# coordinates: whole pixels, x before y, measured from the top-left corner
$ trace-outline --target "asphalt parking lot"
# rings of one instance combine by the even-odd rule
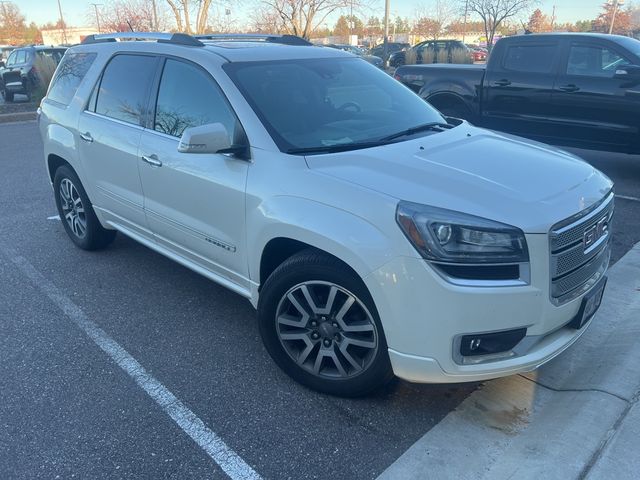
[[[167,413],[179,403],[263,478],[309,478],[364,479],[374,478],[472,392],[477,385],[413,385],[397,380],[373,397],[351,401],[313,393],[293,382],[275,366],[261,344],[253,310],[248,301],[121,235],[108,250],[91,253],[78,250],[67,238],[57,214],[44,169],[41,144],[35,122],[0,125],[0,319],[0,478],[225,478],[221,468]],[[573,150],[614,179],[617,196],[613,260],[619,259],[640,237],[640,157]],[[114,358],[96,345],[81,325],[95,326],[124,350]],[[147,391],[121,366],[131,356],[155,382]],[[176,397],[162,406],[154,396],[162,388]]]

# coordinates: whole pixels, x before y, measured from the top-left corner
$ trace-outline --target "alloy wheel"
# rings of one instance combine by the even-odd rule
[[[333,283],[321,281],[308,281],[295,286],[285,293],[278,305],[275,318],[277,335],[286,352],[293,361],[305,370],[317,376],[330,379],[345,379],[354,377],[365,371],[375,358],[380,343],[375,321],[366,307],[354,294]]]
[[[87,222],[86,215],[83,203],[78,191],[70,179],[64,178],[60,183],[59,191],[61,207],[63,212],[64,218],[74,234],[79,238],[84,238],[87,230]]]

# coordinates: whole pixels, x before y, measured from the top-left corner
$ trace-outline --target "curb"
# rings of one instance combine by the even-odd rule
[[[639,242],[609,270],[609,280],[603,303],[588,329],[572,347],[537,371],[487,382],[412,446],[380,476],[380,480],[440,478],[475,479],[560,479],[607,478],[603,474],[608,465],[621,463],[626,452],[638,444],[623,445],[625,438],[630,438],[639,414],[640,376],[640,249]],[[619,472],[617,479],[638,478]]]
[[[10,123],[16,122],[36,120],[36,115],[37,115],[35,111],[31,111],[29,112],[18,112],[14,113],[0,114],[0,123]]]

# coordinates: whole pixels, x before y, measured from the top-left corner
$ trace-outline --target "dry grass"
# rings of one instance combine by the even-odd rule
[[[36,74],[36,82],[34,90],[32,94],[32,101],[39,103],[41,99],[45,96],[49,85],[54,75],[57,65],[55,61],[50,57],[46,55],[37,54],[34,63]]]
[[[450,51],[442,49],[437,50],[432,48],[426,48],[421,51],[422,63],[442,63],[465,64],[474,63],[470,53],[463,49],[454,49]],[[405,64],[410,65],[418,63],[417,53],[413,48],[405,52]]]

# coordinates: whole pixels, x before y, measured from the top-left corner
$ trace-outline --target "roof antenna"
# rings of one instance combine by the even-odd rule
[[[133,31],[134,33],[134,30],[129,20],[127,19],[126,21],[132,33]]]

